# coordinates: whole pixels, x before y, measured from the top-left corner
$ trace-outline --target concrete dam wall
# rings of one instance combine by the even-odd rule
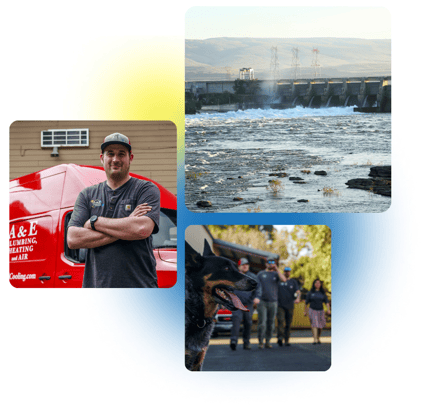
[[[255,94],[250,94],[248,103],[243,101],[244,95],[240,95],[242,101],[238,103],[238,108],[251,108],[253,103],[258,107],[269,106],[273,108],[288,108],[299,106],[317,108],[321,107],[356,106],[366,111],[391,112],[391,77],[369,77],[365,78],[323,78],[288,80],[264,80],[244,81],[255,83]],[[185,83],[185,90],[198,98],[204,97],[206,95],[227,93],[234,94],[235,81],[194,81]]]

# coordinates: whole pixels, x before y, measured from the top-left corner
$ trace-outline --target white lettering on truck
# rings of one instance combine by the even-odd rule
[[[27,279],[36,279],[36,274],[22,274],[20,273],[16,274],[10,273],[10,280],[20,280],[24,281]]]
[[[30,228],[28,236],[36,235],[37,234],[37,230],[36,232],[35,227],[38,223],[39,222],[35,220],[31,220],[33,221],[30,221]]]
[[[9,235],[9,254],[17,254],[19,255],[10,258],[11,262],[17,261],[28,260],[28,254],[34,251],[34,247],[37,243],[37,239],[34,237],[29,237],[37,235],[38,231],[36,230],[36,226],[39,222],[35,220],[28,221],[30,224],[28,229],[24,226],[20,226],[15,231],[15,225],[12,225]],[[20,275],[26,278],[14,276],[15,279],[22,279],[23,281],[31,277],[25,277],[31,275]]]

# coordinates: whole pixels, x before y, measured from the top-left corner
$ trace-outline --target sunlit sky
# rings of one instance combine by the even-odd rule
[[[273,225],[275,229],[277,229],[279,231],[284,230],[288,230],[286,231],[290,232],[294,229],[294,225]]]
[[[193,7],[188,10],[185,17],[185,33],[186,39],[204,39],[222,37],[280,38],[298,38],[323,37],[373,39],[391,39],[391,18],[388,9],[380,7]]]

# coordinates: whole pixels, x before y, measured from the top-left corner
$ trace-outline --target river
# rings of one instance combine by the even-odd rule
[[[255,109],[225,113],[186,115],[185,152],[185,191],[187,208],[194,212],[277,212],[284,213],[299,212],[322,213],[326,212],[369,213],[383,212],[390,207],[391,198],[356,189],[348,189],[345,183],[352,178],[368,178],[370,166],[391,164],[391,114],[367,114],[355,112],[353,107],[309,108],[297,107],[292,109]],[[206,200],[212,203],[211,208],[199,208],[196,203],[200,200]],[[314,171],[327,171],[327,176],[314,175]],[[291,176],[302,180],[289,180]],[[309,202],[297,202],[305,199]]]

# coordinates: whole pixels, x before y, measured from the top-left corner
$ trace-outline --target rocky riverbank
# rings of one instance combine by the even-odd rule
[[[347,182],[348,188],[353,188],[358,189],[367,190],[373,193],[385,196],[391,197],[391,166],[376,166],[370,168],[369,178],[362,178],[352,179]]]
[[[390,197],[370,192],[375,177],[369,177],[370,167],[376,167],[376,163],[380,166],[390,165],[390,115],[370,115],[354,114],[346,108],[304,109],[296,113],[301,117],[287,118],[280,111],[259,109],[232,113],[200,114],[186,119],[185,168],[186,172],[185,203],[189,210],[195,212],[209,212],[332,213],[382,213],[390,207]],[[361,191],[347,186],[348,179],[371,179],[370,185]],[[387,190],[389,180],[383,179],[383,187]]]

